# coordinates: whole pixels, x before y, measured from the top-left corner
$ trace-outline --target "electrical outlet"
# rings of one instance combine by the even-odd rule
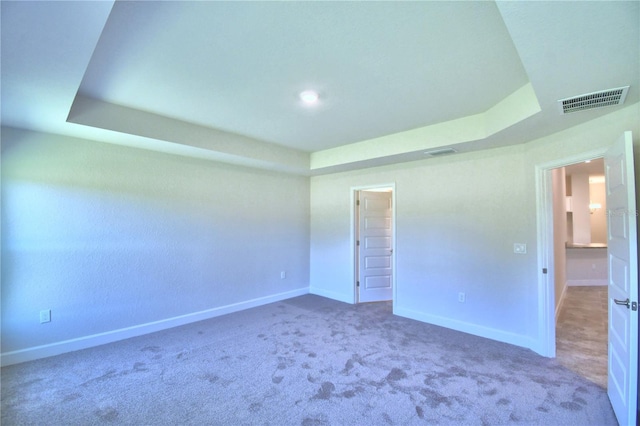
[[[526,244],[522,243],[514,243],[514,253],[519,254],[526,254],[527,252]]]
[[[280,276],[281,279],[285,279],[286,277],[286,271],[281,271]]]
[[[459,292],[458,296],[458,300],[460,303],[464,303],[466,299],[466,296],[464,292]]]
[[[51,310],[41,310],[40,313],[40,323],[47,323],[51,321]]]

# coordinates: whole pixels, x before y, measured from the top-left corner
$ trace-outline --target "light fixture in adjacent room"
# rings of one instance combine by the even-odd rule
[[[319,96],[318,93],[312,90],[305,90],[299,94],[300,99],[306,104],[308,105],[312,105],[317,104],[319,100]]]

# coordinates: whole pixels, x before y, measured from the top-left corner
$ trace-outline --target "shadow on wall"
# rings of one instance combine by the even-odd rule
[[[309,178],[289,176],[107,144],[33,132],[3,129],[2,164],[2,353],[14,351],[126,328],[308,287],[309,209]],[[39,311],[52,310],[52,322],[39,324]],[[280,279],[280,271],[286,271],[286,279]]]

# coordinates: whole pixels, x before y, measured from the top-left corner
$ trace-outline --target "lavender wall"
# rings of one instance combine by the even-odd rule
[[[60,136],[2,128],[2,351],[5,364],[159,329],[309,292],[309,178],[273,173]],[[52,322],[44,324],[39,323],[39,311],[52,309]]]

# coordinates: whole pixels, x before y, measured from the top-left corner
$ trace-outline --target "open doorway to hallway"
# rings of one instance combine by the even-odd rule
[[[567,166],[553,171],[554,191],[554,237],[556,320],[556,356],[559,363],[603,387],[607,388],[608,350],[608,299],[607,232],[605,183],[603,159],[595,159],[590,161]]]
[[[566,214],[566,200],[558,200],[558,191],[554,192],[553,172],[557,169],[582,162],[588,159],[604,157],[607,222],[607,242],[608,300],[607,304],[608,344],[607,394],[620,424],[636,424],[638,401],[638,275],[637,212],[632,132],[626,131],[606,148],[536,166],[537,217],[539,233],[539,305],[541,309],[539,328],[541,335],[541,354],[556,357],[556,321],[559,304],[556,298],[556,287],[567,283],[557,278],[556,265],[564,265],[555,256],[565,252],[555,248],[560,245],[566,246],[567,237],[554,229],[555,224],[566,222],[555,218]],[[557,178],[554,182],[565,182]]]

